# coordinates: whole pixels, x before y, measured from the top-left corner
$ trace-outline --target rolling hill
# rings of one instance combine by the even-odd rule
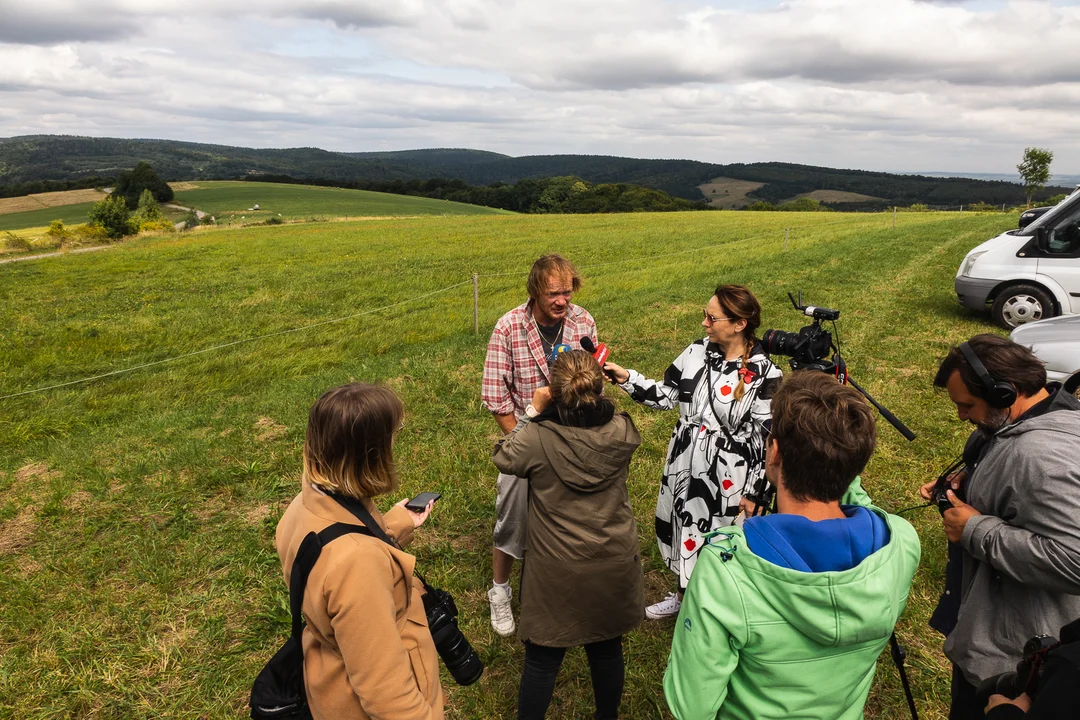
[[[546,155],[515,157],[470,149],[448,149],[339,153],[314,148],[256,149],[173,141],[37,135],[0,139],[0,187],[46,180],[74,180],[96,176],[109,177],[141,160],[149,163],[167,180],[249,179],[269,175],[334,182],[380,182],[456,178],[471,184],[513,183],[523,179],[574,175],[593,183],[633,183],[691,200],[711,199],[700,187],[717,179],[736,180],[760,185],[746,193],[746,203],[758,200],[778,202],[821,190],[866,196],[858,201],[829,203],[838,209],[878,209],[893,205],[920,203],[939,207],[965,205],[977,202],[1015,205],[1025,201],[1020,184],[996,180],[933,177],[820,167],[777,162],[716,164],[687,160],[643,159],[594,155]],[[1049,187],[1037,199],[1068,191],[1073,188]]]

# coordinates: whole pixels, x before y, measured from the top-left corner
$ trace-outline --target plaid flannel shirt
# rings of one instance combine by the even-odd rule
[[[514,414],[518,419],[522,416],[536,389],[549,385],[549,369],[542,342],[531,314],[532,300],[505,314],[497,323],[490,338],[483,373],[481,397],[484,406],[491,412],[498,415]],[[597,343],[595,320],[584,308],[570,304],[564,322],[561,342],[575,349],[580,348],[580,339],[587,336]]]

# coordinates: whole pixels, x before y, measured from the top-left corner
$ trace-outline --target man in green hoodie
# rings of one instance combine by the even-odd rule
[[[772,400],[772,424],[766,447],[766,475],[777,490],[777,514],[748,519],[743,527],[716,532],[702,550],[677,620],[664,688],[669,707],[678,720],[818,718],[833,720],[861,719],[877,661],[905,605],[922,548],[909,522],[871,506],[857,479],[876,446],[875,420],[862,395],[821,372],[800,371],[787,378]]]

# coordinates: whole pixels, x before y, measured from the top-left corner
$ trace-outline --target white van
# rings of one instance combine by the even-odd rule
[[[1004,328],[1013,328],[1025,323],[1066,314],[1080,314],[1080,185],[1076,190],[1051,210],[1023,229],[1011,230],[981,244],[968,252],[960,266],[955,281],[955,289],[960,303],[966,307],[983,312],[990,303],[993,320]]]

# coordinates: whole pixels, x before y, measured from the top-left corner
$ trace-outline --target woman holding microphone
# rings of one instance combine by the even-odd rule
[[[396,546],[392,546],[373,536],[348,533],[325,545],[309,576],[301,607],[308,624],[303,632],[303,673],[309,707],[315,719],[338,720],[443,720],[444,698],[439,679],[438,657],[427,623],[420,581],[413,576],[415,558],[401,550],[430,513],[431,503],[421,514],[407,510],[403,500],[382,516],[372,500],[393,490],[397,481],[392,454],[393,438],[402,425],[403,405],[389,388],[353,382],[325,392],[310,410],[303,453],[302,488],[277,525],[276,543],[287,583],[300,545],[309,532],[318,532],[335,523],[358,524],[358,517],[338,501],[360,504]]]
[[[636,525],[626,485],[630,460],[641,439],[628,414],[615,412],[614,404],[604,396],[604,379],[596,360],[586,351],[574,350],[560,354],[552,366],[550,386],[536,391],[524,417],[512,433],[496,445],[493,461],[500,471],[529,479],[528,517],[518,633],[525,646],[525,660],[519,695],[518,719],[543,718],[550,702],[558,672],[567,648],[583,645],[589,662],[598,720],[616,719],[625,680],[621,637],[642,622],[644,601],[643,580]]]
[[[705,533],[732,524],[742,508],[752,513],[753,504],[743,498],[764,477],[764,423],[770,418],[770,403],[783,374],[765,353],[754,334],[761,321],[760,303],[746,287],[739,285],[720,285],[702,312],[705,337],[690,344],[668,368],[662,381],[650,380],[638,372],[607,362],[605,368],[621,388],[640,404],[663,410],[679,407],[679,417],[671,437],[658,498],[655,523],[658,545],[664,562],[678,577],[678,591],[645,609],[651,620],[677,615]]]

